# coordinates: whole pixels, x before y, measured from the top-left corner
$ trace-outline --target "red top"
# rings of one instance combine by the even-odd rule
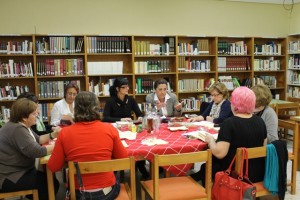
[[[55,172],[61,169],[66,161],[77,161],[81,162],[86,161],[95,161],[108,160],[128,157],[127,151],[122,144],[117,130],[110,124],[97,121],[93,121],[91,122],[78,122],[70,126],[63,128],[59,134],[50,158],[48,162],[48,166],[51,171]],[[113,172],[106,172],[104,173],[82,175],[83,183],[85,189],[92,189],[108,187],[115,184],[115,177]],[[79,189],[76,177],[75,178],[75,187]]]

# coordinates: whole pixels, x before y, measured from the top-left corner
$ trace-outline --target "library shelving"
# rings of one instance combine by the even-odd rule
[[[289,34],[287,44],[288,42],[288,51],[287,58],[288,62],[287,67],[287,99],[293,101],[299,102],[300,100],[300,34],[296,34],[298,35],[290,35]]]
[[[253,73],[254,71],[253,78],[253,82],[254,81],[253,85],[258,84],[262,81],[270,88],[274,98],[282,99],[286,99],[286,42],[286,38],[266,38],[254,37],[253,61]]]
[[[288,57],[290,62],[286,63],[287,51],[287,38],[234,37],[167,35],[162,36],[140,35],[33,35],[0,35],[0,106],[9,108],[20,92],[25,91],[33,92],[39,97],[45,121],[50,113],[52,104],[62,98],[64,85],[71,81],[76,82],[82,90],[94,92],[99,98],[102,109],[109,95],[109,87],[116,77],[126,77],[130,84],[129,95],[134,97],[138,103],[143,103],[147,94],[153,91],[153,82],[158,79],[165,78],[169,83],[169,90],[177,95],[179,100],[185,101],[184,112],[197,112],[201,101],[205,101],[209,98],[208,87],[217,80],[229,82],[228,87],[231,91],[239,85],[245,85],[249,87],[262,81],[270,87],[274,95],[278,95],[280,99],[286,99],[286,70],[288,65],[288,86],[289,98],[300,98],[294,93],[300,85],[298,81],[299,73],[299,35],[289,36],[289,46],[298,48],[297,52],[289,50]],[[275,76],[275,85],[271,82]]]

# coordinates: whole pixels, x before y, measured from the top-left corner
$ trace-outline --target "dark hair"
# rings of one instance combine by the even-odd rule
[[[21,94],[16,98],[18,99],[22,98],[26,98],[36,103],[38,103],[38,97],[34,94],[29,92],[25,92]]]
[[[74,121],[77,122],[87,122],[96,120],[100,120],[99,106],[99,102],[98,99],[94,93],[90,92],[83,91],[79,93],[78,93],[75,98],[74,117]]]
[[[77,92],[78,94],[79,92],[79,86],[78,88],[77,84],[73,83],[69,83],[68,86],[67,84],[64,90],[64,98],[66,98],[67,92],[70,88],[74,88]]]
[[[128,79],[126,78],[119,77],[115,79],[112,86],[111,85],[109,89],[110,95],[111,96],[117,96],[117,92],[118,92],[116,88],[120,88],[123,85],[128,85],[129,83]]]
[[[28,118],[30,114],[34,112],[37,109],[38,105],[33,101],[29,99],[25,98],[18,98],[12,105],[10,115],[10,121],[13,122],[17,123],[18,122],[22,122],[23,118]]]
[[[165,84],[166,85],[169,83],[164,79],[158,79],[160,80],[156,80],[154,83],[154,89],[158,89],[156,88],[161,84]]]

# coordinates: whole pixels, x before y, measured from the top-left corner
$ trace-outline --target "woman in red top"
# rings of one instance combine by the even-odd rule
[[[75,124],[63,128],[60,133],[55,144],[55,146],[48,163],[49,168],[53,173],[61,169],[66,161],[75,161],[79,162],[108,160],[128,157],[127,151],[122,144],[117,131],[110,123],[103,123],[100,121],[99,108],[99,103],[97,97],[92,92],[81,92],[75,97],[74,118]],[[120,186],[113,172],[105,172],[105,173],[82,175],[83,182],[85,190],[86,199],[103,199],[107,200],[114,199],[118,196],[120,190]],[[79,189],[78,183],[75,176],[75,188]],[[79,190],[76,190],[77,200],[80,194]]]

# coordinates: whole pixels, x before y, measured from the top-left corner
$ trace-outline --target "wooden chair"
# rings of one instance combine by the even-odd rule
[[[39,199],[38,194],[38,190],[36,189],[31,189],[33,190],[28,190],[18,191],[12,192],[0,193],[0,199],[9,198],[23,196],[29,195],[33,195],[33,200],[37,200]]]
[[[130,188],[127,183],[123,184],[122,182],[121,185],[121,189],[119,195],[116,199],[119,200],[135,200],[136,198],[136,193],[135,170],[135,162],[134,157],[130,157],[130,158],[119,159],[107,160],[103,161],[83,162],[78,162],[81,174],[88,174],[105,172],[116,171],[126,170],[130,170]],[[74,165],[74,162],[70,161],[68,162],[69,172],[69,183],[71,199],[76,199],[75,191],[75,187],[74,176],[76,173],[76,169]]]
[[[262,146],[264,147],[247,148],[248,152],[248,159],[258,158],[265,157],[266,157],[266,146]],[[253,183],[256,187],[257,192],[256,193],[256,197],[266,196],[267,195],[271,195],[271,193],[265,188],[264,187],[263,181],[260,182],[254,183]],[[242,156],[242,149],[240,148],[238,148],[236,152],[236,162],[235,169],[236,171],[240,171],[241,165],[240,167]]]
[[[211,149],[206,151],[202,151],[198,152],[179,154],[163,155],[155,155],[153,163],[154,171],[154,179],[147,181],[141,181],[141,199],[145,200],[146,193],[151,199],[158,200],[163,200],[170,199],[168,200],[181,199],[211,199],[211,192],[212,162],[212,158]],[[188,176],[177,177],[159,178],[159,167],[162,166],[177,165],[190,163],[194,163],[196,162],[206,162],[206,183],[205,188]]]

